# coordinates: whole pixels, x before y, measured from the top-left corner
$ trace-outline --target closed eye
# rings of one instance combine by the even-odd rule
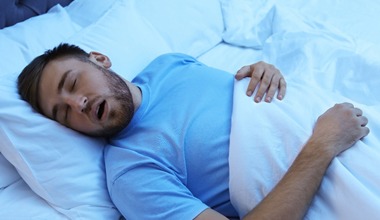
[[[74,91],[77,80],[75,79],[73,83],[71,88],[71,92]]]
[[[70,112],[70,106],[68,105],[66,105],[65,112],[64,120],[64,124],[67,124],[68,122],[68,116]]]

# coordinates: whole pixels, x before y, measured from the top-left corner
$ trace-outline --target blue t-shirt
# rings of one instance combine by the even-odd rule
[[[105,156],[109,192],[113,201],[123,215],[128,219],[176,219],[192,219],[209,207],[227,216],[238,216],[230,202],[229,195],[229,172],[228,161],[229,139],[232,109],[233,85],[234,79],[232,74],[206,66],[189,56],[181,54],[167,54],[157,58],[148,65],[132,82],[142,90],[142,101],[128,126],[111,140],[106,149]]]

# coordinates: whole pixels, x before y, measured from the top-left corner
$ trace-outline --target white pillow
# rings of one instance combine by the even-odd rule
[[[225,31],[223,34],[223,40],[228,43],[239,46],[249,47],[257,49],[261,49],[264,42],[272,33],[272,22],[275,12],[275,8],[273,5],[272,1],[264,0],[255,1],[249,0],[220,0],[221,4],[225,27]]]
[[[10,185],[16,181],[21,178],[20,176],[10,162],[7,161],[1,153],[0,154],[0,174],[1,172],[0,179],[0,190]]]
[[[109,197],[106,185],[105,178],[103,155],[104,140],[90,138],[62,126],[33,111],[27,103],[19,99],[17,91],[16,76],[1,79],[0,90],[2,96],[0,102],[0,139],[0,151],[17,169],[20,174],[33,191],[46,200],[51,206],[71,219],[83,218],[88,219],[117,219],[119,215],[115,209]]]
[[[182,0],[178,1],[168,0],[130,0],[134,1],[139,12],[143,16],[155,27],[168,43],[174,51],[187,54],[196,57],[211,49],[222,41],[222,35],[224,28],[223,20],[219,0]]]
[[[71,24],[70,18],[64,9],[59,5],[55,6],[48,13],[41,16],[30,18],[30,19],[10,27],[4,29],[0,31],[0,50],[4,56],[3,55],[0,61],[1,70],[0,71],[0,75],[6,76],[16,72],[16,74],[24,67],[27,62],[34,54],[38,54],[46,48],[57,43],[63,37],[67,37],[75,33],[79,28],[75,25]],[[21,178],[14,167],[0,153],[0,188],[8,186],[12,183]],[[55,34],[46,34],[51,31]],[[37,23],[41,25],[32,25]],[[29,37],[31,36],[39,36],[37,37]],[[1,84],[4,81],[0,81]]]
[[[36,56],[42,53],[47,49],[49,49],[78,31],[80,27],[71,21],[71,20],[65,9],[58,5],[50,9],[48,13],[40,16],[34,17],[10,27],[0,30],[0,50],[3,55],[0,61],[1,71],[0,69],[0,74],[20,72],[24,66]]]
[[[67,40],[68,43],[76,44],[87,51],[98,51],[108,56],[111,60],[113,70],[128,80],[133,78],[156,57],[162,54],[171,52],[170,48],[157,31],[157,30],[136,12],[134,1],[124,0],[118,0],[104,16],[92,25],[84,29],[78,34]]]
[[[32,190],[45,200],[58,211],[70,219],[118,219],[120,215],[110,200],[106,186],[104,169],[103,152],[104,140],[88,138],[54,122],[33,111],[30,106],[19,98],[16,85],[17,77],[21,70],[31,59],[61,42],[79,30],[78,26],[73,24],[64,9],[58,6],[47,14],[33,18],[14,26],[0,31],[0,52],[7,55],[0,60],[1,71],[0,78],[0,151],[7,160],[11,162]]]
[[[271,0],[259,0],[255,1],[249,0],[221,0],[222,10],[226,29],[223,35],[223,40],[229,44],[257,49],[261,49],[277,35],[279,34],[281,38],[283,33],[298,32],[316,33],[320,34],[326,32],[342,35],[342,33],[334,27],[314,21],[312,21],[297,11],[297,9],[276,3]]]
[[[76,23],[82,27],[86,27],[90,25],[96,21],[104,15],[110,8],[114,3],[116,0],[96,1],[92,0],[75,0],[72,2],[67,6],[65,8],[67,12],[70,16],[72,20],[72,21]]]
[[[20,178],[5,189],[0,190],[0,213],[1,219],[10,220],[36,219],[65,220],[69,220],[69,219],[54,209],[48,204],[40,197],[33,192],[24,181]]]

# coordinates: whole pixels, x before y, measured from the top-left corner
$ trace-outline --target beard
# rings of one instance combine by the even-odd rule
[[[106,123],[102,125],[102,128],[96,131],[90,133],[89,135],[93,136],[102,137],[111,137],[117,134],[127,126],[131,120],[134,114],[134,107],[132,95],[129,88],[124,80],[116,73],[111,70],[102,67],[95,64],[90,61],[93,65],[97,68],[102,71],[107,81],[110,92],[109,96],[107,96],[110,101],[111,99],[118,104],[112,108],[111,107]]]

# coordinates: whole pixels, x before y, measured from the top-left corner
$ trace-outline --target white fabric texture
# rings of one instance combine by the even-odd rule
[[[248,83],[248,79],[235,83],[234,106],[232,124],[230,152],[230,187],[231,199],[233,204],[242,217],[263,199],[273,188],[285,173],[312,132],[316,118],[336,102],[352,101],[338,95],[329,93],[324,90],[310,89],[310,85],[290,82],[287,97],[282,101],[275,101],[270,104],[263,103],[255,104],[250,97],[244,96]],[[380,151],[380,121],[378,116],[380,106],[366,106],[353,102],[356,106],[361,108],[370,121],[368,126],[371,132],[367,137],[348,150],[339,155],[331,164],[328,170],[320,188],[311,205],[305,219],[376,219],[379,215],[378,211],[380,206],[380,189],[378,185],[380,178],[378,170]]]
[[[0,190],[0,215],[1,219],[6,220],[22,220],[26,219],[51,220],[70,220],[68,218],[54,209],[44,200],[33,192],[29,187],[22,179],[19,179],[11,185],[6,188],[7,189]]]
[[[0,31],[1,49],[8,56],[3,56],[0,62],[0,66],[4,67],[0,75],[0,90],[2,95],[0,99],[0,150],[6,159],[10,161],[33,191],[41,197],[52,207],[70,219],[118,219],[119,214],[110,200],[106,186],[103,159],[103,151],[104,141],[99,139],[91,139],[62,126],[34,112],[28,104],[20,99],[17,90],[17,77],[24,66],[36,56],[53,47],[78,31],[80,27],[72,22],[65,9],[57,5],[47,14],[30,19],[24,22]]]
[[[71,219],[117,219],[119,215],[110,200],[106,186],[104,169],[103,152],[104,141],[100,139],[93,139],[73,131],[32,111],[30,107],[26,102],[19,99],[16,86],[16,78],[3,78],[0,86],[0,90],[3,95],[0,110],[0,118],[3,123],[0,126],[0,149],[3,155],[15,166],[22,177],[34,191],[58,211]]]
[[[113,70],[128,80],[132,79],[153,59],[162,54],[171,52],[171,49],[154,27],[141,16],[137,12],[134,1],[118,0],[104,16],[96,22],[78,33],[66,41],[75,44],[81,47],[87,51],[98,51],[108,56],[111,60]]]
[[[48,13],[37,17],[33,17],[25,21],[4,29],[0,30],[0,50],[5,54],[0,61],[1,70],[0,71],[0,75],[17,73],[31,60],[36,56],[56,45],[64,39],[77,32],[80,28],[79,26],[72,22],[66,11],[59,4],[48,11]]]
[[[378,1],[367,0],[359,1],[349,0],[347,1],[333,0],[326,2],[315,0],[310,0],[306,3],[302,0],[288,0],[286,1],[276,1],[277,6],[278,5],[290,7],[297,11],[310,20],[317,21],[335,26],[341,31],[351,36],[355,39],[360,39],[374,43],[379,43],[380,27],[378,24],[378,13],[380,6],[380,2]]]
[[[251,98],[245,96],[248,80],[235,83],[230,152],[230,190],[232,202],[242,217],[263,199],[283,176],[311,134],[316,118],[336,103],[349,102],[362,109],[369,120],[368,128],[372,131],[369,135],[333,160],[318,192],[313,201],[305,219],[375,219],[379,218],[380,196],[380,176],[378,171],[380,151],[380,107],[379,88],[380,56],[378,47],[370,42],[352,38],[329,25],[325,26],[301,16],[290,10],[282,10],[287,17],[301,19],[290,19],[286,24],[280,16],[272,22],[273,33],[263,44],[263,59],[279,68],[287,78],[287,95],[283,101],[274,100],[271,104],[263,103],[255,104]]]
[[[88,26],[92,24],[96,21],[100,19],[105,13],[107,13],[117,0],[98,1],[94,2],[93,0],[77,0],[73,1],[67,6],[65,8],[71,19],[74,23],[82,27],[83,28]]]
[[[222,69],[227,72],[234,74],[242,67],[262,60],[262,51],[246,47],[237,47],[233,45],[225,43],[220,43],[215,47],[211,50],[197,58],[200,61],[206,64],[215,68]]]
[[[228,43],[239,46],[250,47],[261,50],[263,42],[273,33],[271,27],[275,9],[272,1],[268,1],[262,0],[258,1],[246,0],[220,0],[225,26],[225,30],[223,34],[223,40]]]
[[[7,187],[22,177],[18,174],[16,170],[10,162],[6,160],[2,154],[0,154],[0,174],[1,172],[0,181],[0,190],[3,189]]]
[[[218,0],[180,0],[182,1],[164,0],[157,1],[155,0],[131,0],[135,2],[138,12],[150,22],[158,31],[173,51],[187,54],[196,57],[208,51],[222,41],[222,35],[224,28],[222,14],[220,8],[220,4]]]
[[[249,107],[236,108],[254,117],[235,120],[251,124],[249,128],[258,129],[261,133],[250,132],[250,138],[246,144],[242,136],[241,143],[249,145],[248,151],[231,151],[239,161],[239,169],[233,170],[232,196],[240,213],[253,203],[245,197],[251,196],[257,203],[275,183],[291,162],[310,133],[317,116],[336,102],[349,101],[363,108],[370,121],[371,135],[334,160],[320,191],[305,219],[347,219],[373,217],[374,208],[379,208],[378,191],[379,176],[372,168],[378,167],[379,125],[379,94],[380,27],[378,21],[380,3],[372,0],[354,1],[331,0],[328,4],[318,0],[259,1],[243,0],[180,1],[162,0],[112,0],[108,1],[76,0],[66,8],[58,6],[45,15],[39,16],[0,31],[0,50],[3,54],[0,63],[0,151],[5,157],[0,156],[0,217],[19,219],[118,219],[119,215],[110,202],[105,184],[102,156],[103,140],[93,140],[59,125],[32,111],[28,104],[19,99],[16,86],[16,79],[22,68],[36,56],[62,42],[77,43],[88,51],[95,50],[109,56],[113,63],[112,69],[130,80],[154,57],[167,52],[181,52],[195,56],[207,64],[234,73],[242,66],[261,60],[272,63],[282,71],[288,81],[289,91],[284,101],[270,104],[262,103],[256,105],[251,98],[244,100],[244,94],[240,97]],[[259,174],[263,179],[247,179],[252,169],[251,164],[242,166],[247,155],[251,155],[259,165],[267,165],[272,168]],[[256,146],[275,146],[267,149],[259,148],[250,152],[253,138]],[[243,93],[246,81],[238,82],[236,89]],[[258,191],[249,191],[255,184],[262,184]],[[351,209],[347,201],[352,201],[355,207]],[[33,190],[29,189],[14,168]],[[266,155],[270,158],[263,161],[261,155]],[[283,135],[288,129],[295,132]],[[17,213],[17,207],[24,211]]]

